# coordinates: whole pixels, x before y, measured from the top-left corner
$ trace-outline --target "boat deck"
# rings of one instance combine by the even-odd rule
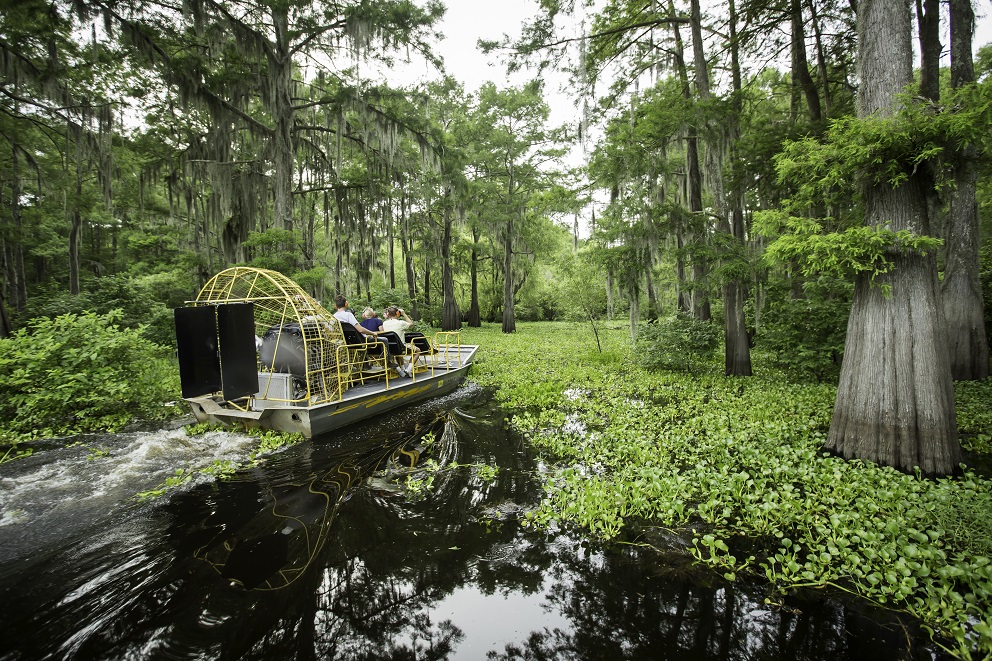
[[[453,391],[464,378],[478,349],[477,345],[460,345],[439,348],[437,354],[421,357],[414,377],[390,376],[387,380],[380,369],[378,378],[375,373],[367,372],[363,382],[354,383],[344,391],[341,397],[308,406],[298,401],[260,397],[251,398],[247,406],[233,406],[214,395],[187,398],[198,421],[219,424],[257,426],[284,431],[301,433],[307,438],[360,421],[394,408]],[[276,375],[286,378],[288,383],[289,375]]]
[[[461,345],[447,349],[440,349],[435,361],[435,356],[425,356],[418,362],[416,372],[412,378],[397,375],[392,370],[387,381],[382,370],[364,372],[366,381],[351,386],[344,394],[340,401],[344,403],[352,400],[363,399],[373,394],[413,385],[435,379],[442,378],[471,364],[478,347],[474,345]]]

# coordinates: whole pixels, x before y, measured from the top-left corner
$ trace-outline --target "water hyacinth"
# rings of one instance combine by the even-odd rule
[[[960,658],[985,658],[992,654],[992,524],[986,515],[992,505],[992,481],[965,465],[957,476],[934,480],[861,461],[847,461],[822,451],[836,392],[834,385],[793,382],[757,361],[754,378],[724,378],[719,367],[690,373],[646,369],[631,346],[626,326],[599,331],[602,353],[591,335],[573,325],[519,324],[517,334],[503,335],[497,326],[463,330],[463,337],[486,348],[471,378],[492,389],[516,426],[543,456],[547,473],[544,502],[528,521],[544,525],[576,524],[602,540],[631,541],[636,530],[665,529],[684,542],[684,551],[732,580],[743,574],[764,578],[780,594],[807,587],[842,590],[882,605],[912,613],[948,652]],[[958,425],[966,451],[987,451],[992,425],[992,383],[968,383],[957,386]]]

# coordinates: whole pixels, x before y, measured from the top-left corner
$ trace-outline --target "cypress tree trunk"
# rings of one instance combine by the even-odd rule
[[[17,142],[11,140],[11,215],[13,222],[13,240],[9,248],[9,267],[7,271],[11,292],[14,297],[14,309],[23,310],[27,302],[26,272],[25,268],[23,244],[24,240],[23,219],[22,210],[20,202],[22,194],[20,184],[19,152],[21,148]],[[15,102],[15,108],[19,107]]]
[[[0,338],[4,338],[8,337],[12,334],[13,330],[11,323],[9,319],[4,301],[3,288],[0,286]]]
[[[503,259],[504,275],[503,298],[502,333],[515,333],[513,276],[512,265],[512,233],[514,229],[513,217],[511,212],[506,228],[504,239],[504,252]]]
[[[805,44],[805,24],[800,0],[790,0],[790,8],[792,32],[792,62],[793,86],[799,88],[804,96],[811,121],[815,123],[822,120],[822,111],[818,89],[810,74],[809,69],[808,57]]]
[[[607,319],[612,321],[614,317],[615,300],[614,291],[614,279],[612,269],[608,268],[606,274],[606,279],[605,283],[607,302]]]
[[[275,52],[269,59],[270,74],[272,78],[272,98],[269,103],[275,122],[275,132],[273,138],[273,213],[277,226],[287,230],[292,230],[294,225],[292,196],[294,159],[293,136],[294,115],[292,99],[292,58],[290,47],[288,4],[276,3],[272,12],[273,26],[275,33]]]
[[[454,288],[453,272],[451,264],[451,235],[454,214],[450,204],[453,202],[450,189],[447,194],[449,204],[445,205],[443,234],[441,248],[442,274],[442,312],[441,331],[451,331],[461,328],[461,322],[460,313],[455,295]]]
[[[934,101],[939,100],[939,79],[941,50],[939,24],[939,10],[940,0],[920,0],[918,7],[919,39],[921,51],[920,80],[920,91],[921,95]]]
[[[510,210],[508,217],[504,235],[503,276],[504,276],[503,295],[502,333],[515,333],[513,274],[512,265],[512,248],[514,232],[514,224],[513,195],[515,186],[513,165],[512,158],[509,164],[507,198]]]
[[[413,242],[409,230],[409,216],[407,215],[403,220],[401,226],[401,247],[403,256],[407,287],[409,297],[413,304],[414,312],[417,313],[417,291],[415,270],[412,251]]]
[[[81,171],[82,161],[78,139],[76,143],[76,157],[75,168],[76,180],[75,193],[70,212],[70,230],[68,240],[69,274],[69,291],[71,295],[78,295],[80,291],[80,270],[81,266],[80,253],[80,244],[82,220],[80,206],[82,199],[82,175]]]
[[[471,280],[471,300],[470,309],[468,315],[468,325],[471,327],[481,327],[481,314],[479,302],[478,279],[478,251],[479,231],[477,227],[473,226],[472,231],[473,241],[471,253],[470,278]]]
[[[945,338],[945,325],[934,257],[909,254],[893,254],[894,269],[872,282],[861,276],[856,283],[834,413],[826,445],[847,458],[863,458],[908,471],[917,465],[928,475],[952,473],[959,460],[953,389]],[[861,0],[858,16],[859,62],[862,83],[859,92],[859,117],[891,114],[904,87],[912,81],[911,24],[910,0]],[[924,234],[928,231],[925,198],[926,180],[916,171],[895,188],[883,183],[864,186],[866,224]],[[883,294],[882,285],[891,287],[889,295]]]
[[[702,176],[700,167],[698,147],[698,132],[695,126],[689,125],[686,130],[686,149],[687,193],[690,215],[694,221],[700,217],[703,209],[702,200]],[[697,255],[691,259],[691,269],[693,284],[688,297],[688,306],[695,318],[702,320],[710,320],[710,305],[702,284],[706,275],[706,268]],[[675,39],[675,49],[673,53],[681,84],[683,97],[687,100],[693,100],[684,55],[684,48],[680,30],[676,22],[672,26]],[[697,67],[705,68],[705,60],[702,56],[700,14],[698,2],[694,2],[692,9],[693,33],[699,32],[695,42],[699,44],[699,55],[696,60],[702,60],[702,64],[697,63]],[[679,236],[688,244],[693,244],[695,231],[685,231]],[[675,15],[674,3],[669,2],[670,14]]]
[[[824,50],[823,37],[820,20],[817,13],[816,4],[813,0],[807,0],[807,8],[810,12],[811,20],[811,26],[813,30],[816,51],[817,69],[822,89],[823,101],[823,106],[822,111],[824,116],[829,117],[831,113],[831,96],[829,84],[827,62]],[[736,41],[733,36],[731,41]]]
[[[978,209],[976,198],[977,174],[974,165],[976,158],[975,149],[969,145],[959,156],[959,163],[954,172],[955,185],[950,196],[950,211],[947,223],[945,276],[941,286],[948,331],[952,377],[958,380],[979,380],[990,376],[989,349],[983,314],[983,299],[979,275],[980,270]],[[957,88],[973,83],[975,78],[972,57],[972,32],[974,28],[974,15],[970,0],[951,0],[951,86]]]
[[[630,334],[632,343],[637,341],[637,335],[638,323],[640,316],[640,292],[636,280],[630,287],[628,291],[629,301],[629,313],[628,317]]]
[[[740,278],[731,278],[722,286],[724,310],[725,363],[725,376],[751,376],[750,339],[747,334],[745,310],[745,287]],[[732,159],[736,149],[739,130],[741,78],[737,34],[737,12],[734,0],[730,0],[728,7],[730,16],[729,21],[733,99],[729,121],[728,139]],[[730,193],[730,211],[721,212],[721,230],[732,236],[735,242],[743,246],[745,237],[742,193],[737,188]]]

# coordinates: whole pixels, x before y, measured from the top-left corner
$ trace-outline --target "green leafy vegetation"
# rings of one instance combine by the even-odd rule
[[[246,464],[239,464],[227,461],[217,461],[211,468],[201,471],[223,477],[228,477],[236,470],[246,465],[253,466],[261,462],[265,456],[304,441],[302,434],[265,429],[257,427],[244,428],[245,433],[256,440],[257,444],[249,454]],[[230,428],[206,423],[194,423],[184,427],[185,433],[190,437],[200,436],[210,431],[225,430],[229,432]]]
[[[148,12],[142,3],[14,2],[0,14],[0,36],[9,85],[1,99],[3,195],[0,223],[0,463],[31,453],[24,440],[87,431],[107,431],[186,409],[161,405],[179,398],[171,312],[223,267],[244,263],[283,271],[326,305],[337,293],[349,297],[353,309],[399,304],[413,313],[421,330],[498,322],[510,333],[519,321],[569,320],[504,337],[491,327],[463,332],[486,347],[474,377],[492,389],[516,425],[557,465],[533,522],[579,524],[605,540],[632,537],[639,528],[666,527],[682,537],[684,550],[730,577],[756,575],[780,589],[831,586],[918,614],[959,655],[988,651],[986,479],[968,471],[938,482],[875,466],[822,453],[834,403],[846,429],[882,426],[906,413],[885,408],[897,392],[921,393],[906,418],[940,420],[944,451],[954,445],[953,414],[944,396],[952,375],[987,381],[957,384],[957,425],[964,450],[992,455],[986,331],[992,327],[991,47],[941,70],[941,39],[927,37],[926,25],[949,26],[951,53],[974,53],[968,3],[920,2],[916,27],[890,3],[735,2],[695,13],[688,2],[536,3],[536,16],[499,44],[512,67],[566,65],[583,112],[578,128],[555,126],[540,79],[518,88],[486,84],[471,93],[451,77],[402,88],[368,77],[357,86],[346,59],[324,56],[350,50],[373,62],[362,71],[392,71],[395,56],[432,62],[444,4],[386,0],[353,4],[227,0]],[[849,379],[836,398],[843,353],[869,341],[859,330],[880,318],[902,332],[859,355],[892,350],[898,361],[879,379]],[[914,360],[925,337],[956,348],[947,370]],[[407,476],[409,494],[436,488],[451,465]],[[922,427],[899,444],[907,458],[939,446]],[[248,463],[299,440],[265,432]],[[934,295],[925,318],[889,304]],[[203,472],[223,478],[239,467],[220,461]],[[857,420],[854,405],[876,395],[882,401]],[[496,479],[494,467],[474,466],[479,480]],[[720,79],[711,81],[704,62],[720,62]],[[724,369],[715,369],[722,325]],[[866,443],[854,454],[881,460]],[[192,478],[180,470],[163,489]],[[583,151],[582,167],[562,158]],[[856,41],[860,29],[884,38]],[[953,459],[933,472],[955,472]]]
[[[802,380],[812,379],[821,382],[835,382],[839,372],[853,287],[849,281],[823,276],[805,283],[799,296],[783,285],[768,288],[767,296],[769,301],[756,334],[758,345],[767,352],[772,365],[791,378]]]
[[[840,232],[826,232],[820,222],[807,218],[786,217],[783,212],[756,212],[755,224],[758,232],[770,237],[778,236],[768,247],[764,256],[769,263],[788,263],[795,260],[801,264],[803,275],[810,276],[824,274],[839,278],[851,278],[864,272],[872,279],[893,269],[893,257],[903,254],[931,254],[943,244],[942,240],[933,237],[916,235],[907,230],[893,231],[886,228],[860,226],[848,228]]]
[[[992,654],[992,564],[989,560],[992,526],[988,518],[992,481],[967,468],[958,476],[933,481],[859,460],[847,461],[822,451],[836,390],[832,385],[790,382],[771,367],[759,368],[751,379],[647,370],[631,350],[623,328],[601,330],[605,361],[587,360],[597,340],[585,329],[548,324],[522,324],[515,335],[505,336],[488,327],[462,334],[485,347],[472,378],[493,389],[516,426],[554,467],[546,479],[544,501],[526,520],[537,525],[574,524],[605,540],[631,540],[648,529],[664,528],[683,541],[684,551],[732,580],[743,574],[765,578],[781,594],[800,588],[827,588],[848,591],[882,605],[912,613],[934,632],[937,641],[962,658]],[[992,429],[987,407],[992,383],[963,383],[957,390],[962,430],[986,436]]]
[[[179,397],[178,370],[171,350],[151,342],[142,335],[141,328],[121,328],[120,313],[115,311],[102,315],[91,313],[61,315],[54,318],[38,318],[9,338],[0,339],[0,442],[15,443],[30,439],[96,431],[117,431],[134,420],[157,420],[180,412],[180,407],[165,406]]]
[[[699,367],[710,362],[720,341],[719,330],[715,325],[695,319],[681,312],[658,320],[656,323],[646,324],[639,327],[636,347],[638,356],[644,366],[653,369],[685,370]]]
[[[194,478],[194,472],[186,468],[177,468],[172,476],[167,477],[158,487],[150,490],[140,492],[135,496],[141,501],[157,498],[163,495],[170,489],[178,487],[189,483]]]

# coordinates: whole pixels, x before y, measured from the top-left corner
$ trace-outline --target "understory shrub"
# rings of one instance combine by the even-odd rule
[[[836,382],[839,375],[846,334],[847,318],[850,312],[853,287],[850,283],[824,277],[819,280],[806,283],[801,297],[795,297],[783,287],[771,289],[762,314],[756,342],[757,346],[771,353],[773,365],[796,379],[813,379],[821,383]]]
[[[720,342],[721,330],[718,326],[710,322],[700,321],[682,313],[678,313],[659,319],[653,323],[642,324],[638,327],[637,354],[643,366],[652,369],[691,370],[709,361]]]
[[[106,314],[114,310],[119,310],[117,324],[125,328],[142,328],[142,335],[156,344],[174,345],[174,325],[171,307],[181,305],[184,299],[189,297],[192,285],[189,279],[175,273],[163,273],[135,278],[122,274],[93,278],[84,283],[84,290],[77,296],[60,289],[40,289],[30,297],[26,308],[19,316],[18,321],[43,317],[54,318],[66,314],[81,315],[87,313]]]
[[[160,419],[169,413],[164,403],[178,398],[180,391],[178,373],[171,350],[151,342],[142,335],[143,328],[121,327],[121,310],[115,310],[103,315],[92,313],[60,315],[54,318],[38,317],[8,338],[0,339],[0,440],[14,442],[28,438],[97,431],[117,431],[135,419]]]

